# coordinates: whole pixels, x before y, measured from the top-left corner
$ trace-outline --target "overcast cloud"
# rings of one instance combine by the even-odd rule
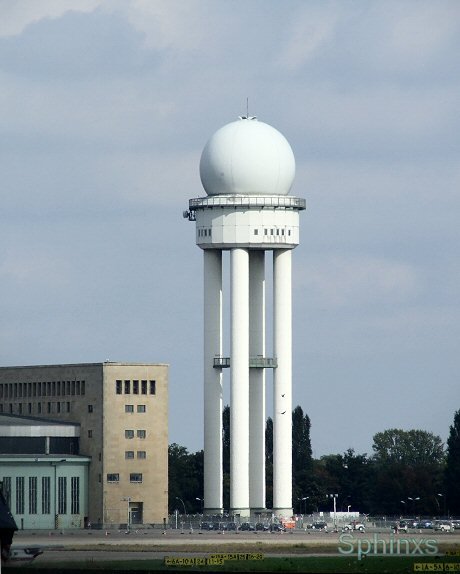
[[[446,437],[455,411],[460,408],[459,364],[460,318],[459,294],[460,130],[460,4],[454,0],[411,1],[235,0],[0,0],[0,170],[2,183],[0,233],[0,365],[118,361],[166,362],[170,364],[170,439],[194,451],[202,448],[202,255],[194,243],[194,226],[181,218],[190,198],[204,195],[197,169],[202,148],[213,132],[245,111],[248,97],[250,113],[280,130],[292,145],[298,166],[292,194],[307,198],[307,211],[301,214],[301,243],[294,253],[294,401],[311,417],[313,454],[341,453],[348,448],[370,453],[373,434],[388,428],[420,428]]]

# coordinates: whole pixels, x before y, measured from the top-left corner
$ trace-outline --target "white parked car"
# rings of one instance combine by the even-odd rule
[[[350,523],[343,526],[342,530],[343,532],[350,531],[355,531],[364,532],[365,530],[365,525],[360,522],[354,521]]]
[[[434,530],[436,531],[449,532],[453,530],[453,527],[451,522],[447,521],[436,521],[434,524]]]

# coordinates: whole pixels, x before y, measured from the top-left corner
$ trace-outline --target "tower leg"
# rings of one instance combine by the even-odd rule
[[[223,510],[223,476],[222,443],[222,370],[213,368],[213,357],[222,355],[222,252],[218,250],[204,250],[204,413],[204,511],[211,514],[220,514]]]
[[[265,509],[265,495],[266,491],[265,482],[265,368],[250,368],[249,373],[249,501],[252,515]],[[253,357],[260,356],[265,357],[265,252],[261,250],[251,250],[249,254],[249,326],[249,355]]]
[[[231,442],[230,447],[230,506],[233,513],[242,517],[249,516],[249,374],[249,257],[247,249],[235,248],[230,252],[231,266],[231,381],[230,396],[231,400],[230,421]]]
[[[273,401],[274,414],[273,419],[273,509],[276,514],[287,516],[292,515],[292,305],[291,282],[291,250],[273,250],[273,271],[274,277],[273,284],[274,310],[273,314],[274,352],[278,365],[274,370]]]

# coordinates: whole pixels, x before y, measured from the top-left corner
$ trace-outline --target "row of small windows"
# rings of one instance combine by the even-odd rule
[[[135,452],[133,451],[125,451],[125,459],[130,460],[134,459],[135,457]],[[136,456],[137,454],[137,459],[146,459],[146,451],[137,451]]]
[[[279,228],[263,228],[263,236],[291,236],[291,229]],[[203,229],[198,229],[198,237],[207,237],[211,238],[212,237],[210,228],[205,228]],[[255,236],[259,236],[259,230],[257,227],[253,232]]]
[[[140,380],[116,380],[116,394],[134,394],[136,395],[141,394],[145,395],[147,394],[156,395],[156,380],[144,380],[138,381]]]
[[[143,481],[143,477],[142,473],[130,473],[129,477],[129,481],[132,483],[142,483]],[[107,482],[110,483],[119,483],[120,481],[120,477],[119,473],[108,473],[107,476]]]
[[[85,380],[80,381],[75,380],[71,381],[57,381],[39,382],[17,383],[0,383],[0,399],[35,397],[58,396],[66,396],[85,395]]]
[[[136,432],[132,429],[126,429],[125,432],[125,438],[128,439],[133,439],[136,437],[135,436],[140,439],[145,439],[146,437],[146,430],[140,429],[139,428]]]
[[[136,409],[138,413],[145,413],[146,411],[146,405],[140,404],[138,404]],[[134,413],[134,405],[130,404],[126,404],[125,407],[125,412],[128,413]]]
[[[264,236],[268,236],[268,235],[272,236],[276,235],[277,236],[283,236],[288,235],[286,236],[291,236],[291,230],[289,229],[285,230],[284,228],[275,228],[277,229],[272,228],[270,229],[264,228]],[[259,229],[254,229],[254,235],[259,235]]]
[[[67,401],[60,401],[62,402],[57,402],[11,403],[7,404],[0,403],[0,413],[17,414],[32,414],[71,413],[71,403]]]
[[[68,507],[68,481],[67,477],[58,477],[57,482],[57,499],[52,501],[51,490],[51,476],[42,476],[40,481],[36,476],[28,477],[27,482],[25,477],[17,476],[13,482],[11,477],[2,477],[2,491],[7,503],[8,507],[11,507],[12,498],[14,493],[16,515],[21,515],[25,514],[27,509],[28,514],[49,514],[53,513],[62,515],[67,514],[69,510],[71,514],[80,514],[80,477],[70,477],[70,509]],[[14,483],[15,489],[15,493],[12,489]],[[58,505],[54,509],[54,503]]]

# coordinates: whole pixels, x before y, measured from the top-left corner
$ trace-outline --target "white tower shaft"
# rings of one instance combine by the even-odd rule
[[[222,513],[223,470],[222,465],[222,410],[223,406],[222,393],[222,370],[213,368],[213,357],[222,355],[222,252],[218,250],[204,250],[204,257],[204,501],[206,513]]]
[[[265,368],[250,368],[249,373],[249,410],[250,414],[249,425],[249,498],[251,511],[256,512],[265,509],[265,495],[266,491],[265,478]],[[249,295],[250,307],[249,311],[250,323],[250,336],[249,343],[250,357],[265,357],[265,252],[261,250],[250,250],[249,255]]]
[[[233,512],[242,516],[249,516],[249,255],[247,249],[235,248],[230,251],[231,263],[231,347],[230,430],[231,434],[230,455],[230,505]]]
[[[273,426],[273,510],[279,514],[285,514],[292,511],[292,367],[292,306],[291,283],[291,250],[286,250],[274,250],[273,270],[274,278],[273,282],[274,300],[274,356],[277,360],[278,366],[274,371],[273,402],[274,415]]]

